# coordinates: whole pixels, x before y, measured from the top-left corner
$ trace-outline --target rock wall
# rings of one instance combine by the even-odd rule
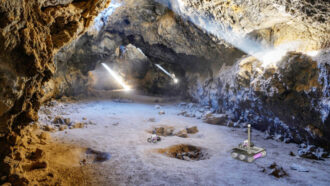
[[[14,154],[19,151],[20,131],[27,124],[38,119],[37,113],[41,103],[40,101],[44,93],[42,89],[43,84],[51,78],[55,71],[53,59],[54,54],[64,45],[80,35],[84,33],[98,13],[110,3],[110,0],[67,1],[45,0],[35,0],[31,1],[23,0],[3,0],[0,5],[0,108],[0,160],[14,158]],[[10,171],[14,179],[20,184],[18,176],[22,174],[23,170],[18,168],[12,169],[16,166],[9,161],[4,162],[0,161],[0,183],[7,179]],[[17,146],[17,148],[10,148],[10,146]]]
[[[55,81],[58,82],[55,92],[50,92],[50,95],[73,95],[86,94],[88,81],[88,71],[91,71],[98,67],[101,62],[106,62],[110,64],[120,64],[120,61],[135,61],[131,59],[127,59],[127,53],[119,51],[125,50],[129,52],[133,50],[126,50],[128,46],[132,46],[142,52],[150,63],[149,68],[149,73],[130,83],[152,94],[185,94],[185,88],[179,89],[171,83],[171,79],[162,73],[154,64],[160,64],[166,69],[176,74],[182,83],[180,86],[185,85],[185,71],[198,71],[207,77],[212,68],[220,68],[222,63],[233,64],[235,60],[243,55],[241,51],[232,48],[228,48],[223,45],[219,45],[211,37],[191,23],[187,22],[163,5],[151,0],[127,0],[123,1],[113,1],[109,8],[103,12],[97,20],[96,24],[83,36],[69,46],[64,48],[56,54],[55,59],[59,72]],[[69,74],[80,74],[77,79],[72,78]],[[125,77],[128,82],[133,79],[129,77]],[[132,9],[137,10],[132,12]],[[74,88],[68,88],[74,86]]]
[[[313,50],[317,50],[321,48],[326,48],[330,46],[329,39],[329,4],[327,1],[319,0],[272,0],[268,1],[262,0],[253,0],[249,1],[239,0],[220,0],[216,1],[202,0],[157,0],[167,5],[179,13],[187,17],[192,21],[197,20],[203,28],[209,27],[208,22],[204,22],[202,16],[209,17],[208,21],[213,20],[224,25],[228,29],[240,32],[242,34],[248,34],[268,44],[277,46],[286,43],[295,42],[299,41],[300,43],[296,50],[300,51]],[[192,17],[197,11],[199,18]]]
[[[262,67],[262,63],[253,57],[247,57],[240,60],[233,66],[224,66],[218,72],[214,72],[214,76],[204,81],[198,80],[198,74],[192,74],[188,77],[198,82],[194,85],[189,87],[190,94],[199,102],[205,105],[211,104],[219,113],[227,114],[229,119],[226,123],[218,123],[230,126],[244,126],[248,123],[252,123],[252,126],[260,130],[265,131],[267,138],[270,137],[287,142],[317,144],[329,149],[330,140],[329,119],[329,81],[330,63],[318,63],[308,56],[298,53],[288,53],[278,64],[275,68],[266,68]],[[329,58],[329,54],[324,52],[323,57]]]

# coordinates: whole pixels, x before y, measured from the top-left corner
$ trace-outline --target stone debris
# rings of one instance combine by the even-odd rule
[[[289,154],[291,156],[296,156],[291,150]]]
[[[155,105],[155,109],[161,109],[161,106],[159,105]]]
[[[157,135],[160,136],[172,136],[174,131],[174,127],[170,127],[167,126],[163,127],[159,127],[154,129],[152,133]]]
[[[176,136],[184,138],[187,138],[188,136],[188,134],[195,134],[199,132],[197,126],[195,126],[188,128],[188,127],[184,129],[180,130],[176,132],[174,127],[167,126],[163,126],[161,127],[157,127],[152,130],[152,133],[157,135],[160,136]]]
[[[165,113],[165,111],[159,111],[158,114],[160,115],[164,115]]]
[[[88,124],[92,125],[96,125],[96,123],[92,121],[89,121]]]
[[[63,131],[67,129],[69,127],[65,125],[62,125],[59,127],[59,131]]]
[[[85,123],[78,122],[74,124],[73,124],[70,129],[83,128],[85,127]]]
[[[175,135],[179,137],[186,138],[188,137],[188,134],[186,129],[182,129],[184,130],[181,130],[175,134]]]
[[[306,168],[300,165],[296,164],[293,164],[289,167],[293,170],[295,170],[299,172],[309,172],[309,169]]]
[[[194,134],[200,131],[198,130],[197,126],[192,126],[194,127],[186,128],[187,133],[192,134]]]
[[[226,122],[228,118],[228,115],[224,114],[216,114],[210,113],[206,115],[204,119],[204,123],[205,122],[209,124],[224,125],[226,125]]]
[[[64,123],[64,118],[60,116],[56,116],[53,120],[52,123],[55,124],[64,124],[65,122]]]
[[[56,130],[55,129],[52,125],[45,125],[44,128],[45,132],[46,131],[52,132]]]
[[[329,153],[323,150],[325,149],[318,147],[317,147],[313,145],[309,145],[301,144],[300,147],[300,149],[298,149],[298,155],[301,157],[310,159],[321,160],[323,158],[327,158],[329,155]]]
[[[64,122],[66,125],[71,125],[71,121],[70,118],[66,118],[65,117]]]
[[[151,122],[155,122],[157,120],[154,118],[149,118],[148,121]]]
[[[270,171],[269,175],[271,175],[277,178],[281,178],[282,177],[288,176],[289,175],[285,172],[283,168],[278,166],[274,161],[268,168],[270,169]]]
[[[111,125],[115,126],[118,126],[119,124],[119,122],[114,123]]]

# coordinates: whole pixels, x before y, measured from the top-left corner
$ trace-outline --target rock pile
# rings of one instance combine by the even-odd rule
[[[153,129],[151,133],[156,134],[160,136],[176,136],[184,138],[187,138],[188,136],[188,134],[193,134],[198,133],[198,129],[197,126],[190,127],[177,131],[176,132],[174,127],[165,126],[161,126],[163,127],[157,127]]]

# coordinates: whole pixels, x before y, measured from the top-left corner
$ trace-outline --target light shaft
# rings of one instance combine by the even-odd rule
[[[130,90],[130,87],[127,85],[125,83],[122,78],[107,65],[105,63],[101,63],[103,66],[110,74],[125,90]]]
[[[172,78],[173,78],[172,75],[173,74],[171,74],[158,64],[155,64],[156,66],[166,74]]]
[[[170,77],[172,78],[175,84],[178,83],[178,80],[175,76],[175,74],[172,74],[167,71],[162,67],[158,64],[155,64],[157,67]]]

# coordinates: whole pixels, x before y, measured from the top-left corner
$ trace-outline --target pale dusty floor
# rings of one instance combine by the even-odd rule
[[[54,140],[111,153],[111,159],[101,163],[94,163],[87,165],[85,169],[91,169],[92,183],[86,183],[93,185],[328,185],[330,181],[330,160],[316,161],[289,156],[289,151],[297,152],[297,144],[287,144],[271,140],[263,140],[263,133],[253,130],[252,138],[256,146],[267,148],[267,156],[251,164],[232,159],[230,155],[231,149],[248,137],[243,129],[238,129],[206,124],[201,120],[179,116],[180,109],[174,104],[162,105],[161,110],[165,111],[166,115],[158,115],[159,109],[154,108],[156,104],[128,103],[122,103],[105,100],[94,101],[86,100],[75,103],[60,103],[54,107],[50,108],[52,116],[61,115],[75,121],[82,121],[83,117],[97,124],[81,129],[74,129],[57,132],[52,134]],[[185,161],[168,157],[154,152],[152,150],[177,144],[190,144],[205,148],[210,158],[205,160],[197,161]],[[179,130],[185,127],[198,126],[199,132],[187,138],[181,138],[176,136],[162,137],[162,141],[156,144],[150,144],[145,140],[151,135],[146,131],[160,125],[172,126]],[[268,171],[268,166],[274,162],[282,167],[290,176],[282,178],[276,178],[261,171],[263,167]],[[309,169],[309,172],[298,172],[289,168],[293,162]],[[40,122],[47,122],[46,115],[40,114]],[[155,122],[148,121],[149,118],[156,118]]]

